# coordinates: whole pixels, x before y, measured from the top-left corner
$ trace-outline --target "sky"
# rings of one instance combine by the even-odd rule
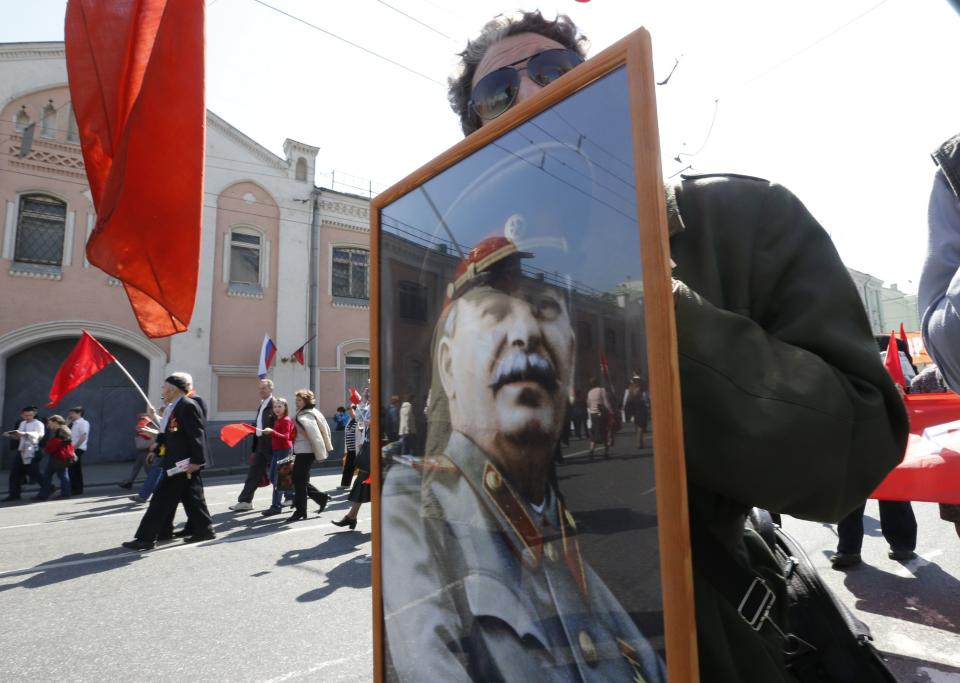
[[[642,25],[652,33],[656,77],[661,81],[680,60],[669,82],[657,89],[663,173],[668,178],[691,164],[694,172],[731,172],[768,178],[792,189],[827,229],[846,264],[915,293],[926,249],[926,208],[934,167],[928,153],[960,129],[960,89],[955,88],[955,49],[960,33],[960,17],[946,0],[811,0],[801,3],[772,0],[592,0],[527,3],[522,8],[569,14],[590,40],[592,55]],[[386,0],[207,0],[207,107],[279,156],[286,137],[319,147],[316,184],[344,191],[383,190],[406,176],[463,138],[457,120],[447,105],[445,80],[456,69],[456,54],[493,15],[518,8],[502,1]],[[62,40],[65,0],[0,0],[0,42]],[[333,35],[379,54],[379,59]]]

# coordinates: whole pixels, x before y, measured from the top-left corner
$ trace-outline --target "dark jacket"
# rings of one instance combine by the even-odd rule
[[[769,581],[779,596],[772,615],[783,624],[783,583],[778,565],[757,536],[744,531],[745,514],[753,505],[805,519],[834,522],[860,504],[903,456],[908,424],[903,404],[881,362],[860,298],[828,235],[795,196],[784,188],[760,179],[732,175],[690,176],[668,191],[667,201],[675,279],[680,280],[676,311],[691,532],[711,534],[742,564]],[[735,612],[741,596],[724,596],[715,587],[717,579],[694,547],[693,562],[701,681],[770,683],[793,680],[782,665],[782,642],[769,625],[756,632]]]
[[[269,455],[272,454],[272,442],[270,436],[263,438],[254,435],[253,439],[252,448],[253,452]],[[273,410],[274,401],[272,396],[265,405],[262,417],[262,428],[273,428],[276,419],[276,416]],[[252,423],[256,428],[256,414]]]
[[[207,461],[207,447],[203,413],[198,403],[188,396],[184,396],[174,405],[173,414],[167,422],[165,431],[157,438],[164,450],[162,465],[166,469],[173,467],[178,461],[188,458],[192,464],[205,465]]]

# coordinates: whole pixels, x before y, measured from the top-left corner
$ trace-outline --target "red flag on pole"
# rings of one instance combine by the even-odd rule
[[[896,342],[895,334],[891,332],[884,364],[894,381],[903,388],[906,388],[906,382],[900,360],[899,352]]]
[[[908,349],[909,347],[908,339],[905,330],[904,325],[901,321],[900,325],[899,338]]]
[[[123,282],[140,327],[149,338],[166,336],[187,330],[192,315],[198,275],[203,189],[205,119],[204,90],[204,3],[166,0],[69,0],[66,13],[65,42],[68,81],[97,221],[87,245],[88,261]]]
[[[112,362],[117,359],[86,331],[82,331],[79,341],[60,367],[57,372],[50,390],[47,407],[51,407],[58,403],[61,398]]]
[[[290,357],[298,361],[301,365],[305,365],[304,352],[307,345],[314,339],[315,335],[310,338],[300,347],[292,353]]]
[[[362,401],[362,397],[355,387],[351,387],[349,396],[351,404],[355,405],[359,405]]]

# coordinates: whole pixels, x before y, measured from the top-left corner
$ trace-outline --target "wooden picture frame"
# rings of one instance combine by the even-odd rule
[[[435,178],[437,187],[452,178],[449,185],[456,186],[454,177],[462,162],[480,158],[488,150],[503,149],[512,135],[524,140],[524,125],[580,96],[589,105],[593,87],[613,87],[616,76],[625,110],[609,115],[627,127],[622,132],[632,143],[623,145],[633,166],[619,175],[633,174],[630,190],[616,189],[619,199],[601,200],[600,193],[610,190],[599,178],[605,174],[614,181],[611,161],[605,171],[599,161],[593,165],[587,152],[573,152],[574,139],[558,140],[547,149],[546,139],[538,144],[543,146],[541,171],[553,164],[562,164],[562,170],[555,173],[575,172],[590,179],[593,192],[591,209],[601,203],[610,207],[618,202],[632,202],[635,193],[637,244],[641,247],[635,255],[638,268],[643,272],[635,286],[642,288],[642,312],[640,322],[644,331],[644,368],[649,387],[653,453],[652,454],[659,583],[663,617],[660,653],[665,650],[666,672],[671,681],[698,681],[695,620],[668,228],[658,139],[650,35],[641,28],[573,70],[528,100],[511,109],[375,198],[371,206],[371,382],[374,403],[379,408],[372,415],[372,444],[381,444],[389,426],[384,421],[389,395],[399,390],[395,364],[398,349],[408,338],[395,321],[401,313],[405,316],[403,324],[421,323],[423,331],[408,337],[414,347],[417,339],[430,338],[430,363],[426,374],[434,374],[435,335],[439,336],[439,321],[450,301],[459,296],[460,285],[471,287],[476,274],[488,267],[489,258],[482,263],[470,260],[468,247],[480,249],[480,241],[460,245],[445,218],[464,194],[472,199],[471,210],[458,218],[479,221],[475,214],[483,209],[484,188],[475,191],[469,187],[454,202],[437,207],[424,188]],[[443,226],[459,254],[446,252],[435,258],[445,258],[447,265],[420,272],[432,277],[430,285],[407,283],[404,292],[395,291],[384,270],[389,255],[383,242],[396,236],[402,221],[389,212],[404,202],[420,201],[434,213],[437,226]],[[381,457],[381,448],[372,448],[372,585],[373,585],[374,680],[395,680],[386,649],[384,624],[384,573],[401,571],[397,566],[384,567],[384,506],[392,503],[383,501],[383,473],[387,459]],[[441,253],[446,237],[426,238],[417,248],[410,247],[419,259],[434,258],[431,248]],[[442,468],[450,463],[416,458],[409,443],[393,449],[394,455],[405,455],[399,449],[410,449],[407,465],[420,468]],[[627,244],[605,244],[603,230],[590,233],[602,249],[609,251],[612,269],[622,250],[632,254]],[[570,319],[570,330],[576,337],[578,359],[584,340],[573,330],[573,304],[568,300],[566,313]],[[494,168],[479,184],[507,187]],[[412,367],[404,370],[415,384],[426,368],[412,360]],[[606,100],[599,103],[597,131],[608,125]],[[535,165],[536,156],[505,150],[528,165]],[[514,257],[522,256],[523,240],[510,238]],[[529,182],[521,180],[512,190],[521,201]],[[607,349],[617,348],[617,335],[601,335]],[[553,283],[551,272],[535,274],[531,281]],[[423,414],[422,396],[414,398],[413,415]],[[595,300],[610,302],[613,290],[604,290]],[[625,348],[634,340],[626,331],[620,344]],[[392,351],[384,348],[384,334],[389,336]],[[578,296],[576,282],[570,285],[571,297]],[[586,170],[574,168],[582,156]],[[629,562],[616,565],[629,573]],[[571,424],[568,417],[562,429],[566,432]],[[558,483],[560,497],[568,494]],[[591,473],[586,462],[577,465]],[[582,455],[567,459],[572,462],[583,459]],[[622,602],[621,596],[611,588],[614,597]],[[434,384],[435,378],[427,379],[427,387]],[[542,238],[539,244],[546,244],[551,238]],[[427,670],[421,680],[430,680]],[[486,246],[499,248],[502,242]],[[620,438],[629,441],[629,432]],[[590,136],[582,136],[579,141],[589,140]],[[531,279],[525,270],[523,278]],[[558,206],[566,197],[558,198]],[[424,450],[424,443],[419,444],[420,451]]]

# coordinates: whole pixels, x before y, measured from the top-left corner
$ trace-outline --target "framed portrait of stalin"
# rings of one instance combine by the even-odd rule
[[[558,79],[375,199],[372,208],[372,384],[374,404],[372,453],[375,677],[379,681],[688,681],[697,679],[690,553],[665,193],[661,176],[649,34],[641,29]]]

